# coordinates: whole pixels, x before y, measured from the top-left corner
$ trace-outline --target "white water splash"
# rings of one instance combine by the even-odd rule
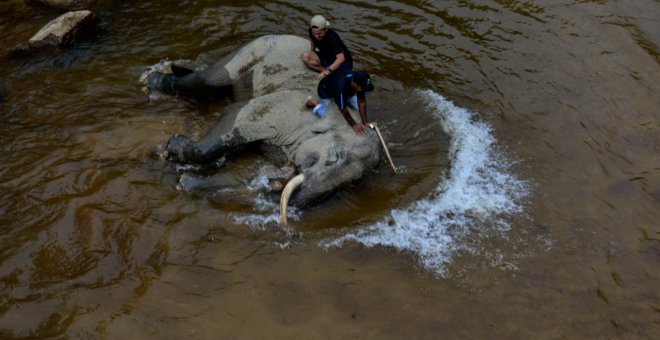
[[[259,193],[254,200],[254,209],[255,213],[251,214],[238,214],[233,217],[234,221],[239,224],[244,224],[249,226],[254,230],[265,230],[270,227],[278,226],[280,221],[279,208],[279,204],[264,196],[263,193]],[[287,211],[289,220],[296,221],[300,220],[300,210],[292,206],[290,206]]]
[[[236,223],[249,225],[252,229],[259,230],[264,230],[270,226],[275,226],[279,225],[280,216],[279,213],[279,202],[275,202],[264,195],[264,192],[269,192],[271,189],[266,171],[267,167],[263,167],[259,170],[258,175],[249,182],[246,188],[251,191],[258,192],[254,200],[254,205],[255,214],[239,215],[233,216]],[[300,220],[300,211],[296,207],[290,206],[288,209],[288,219],[295,221]]]
[[[269,180],[263,169],[261,169],[256,177],[254,178],[248,183],[247,188],[252,191],[265,190],[270,190],[270,187]]]
[[[272,225],[276,225],[279,221],[279,214],[272,213],[267,215],[262,214],[258,214],[238,215],[234,216],[234,222],[241,224],[245,224],[250,226],[254,230],[266,230],[268,226]]]
[[[440,275],[445,275],[446,266],[451,260],[456,251],[464,248],[459,239],[467,234],[471,229],[494,228],[501,232],[507,231],[509,227],[506,217],[523,212],[522,202],[527,193],[526,184],[508,172],[509,164],[495,148],[496,139],[491,135],[491,129],[487,124],[475,121],[471,112],[455,106],[449,101],[434,92],[429,90],[418,92],[429,100],[429,107],[440,121],[445,131],[451,138],[449,154],[451,165],[447,178],[438,185],[428,198],[416,202],[407,208],[393,210],[388,218],[373,225],[345,235],[337,239],[325,241],[319,244],[324,247],[338,247],[349,241],[358,242],[368,247],[379,246],[389,246],[401,251],[407,251],[416,254],[424,267]]]

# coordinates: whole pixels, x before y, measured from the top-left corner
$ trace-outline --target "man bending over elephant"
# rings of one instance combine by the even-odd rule
[[[336,32],[328,28],[330,24],[322,15],[317,15],[312,18],[308,32],[311,43],[311,51],[305,51],[300,55],[300,59],[310,68],[320,72],[319,79],[324,77],[334,72],[347,71],[351,71],[353,67],[353,63],[351,53]]]
[[[313,112],[322,119],[328,106],[332,98],[339,108],[342,115],[357,134],[362,135],[365,131],[365,127],[369,124],[367,120],[366,97],[366,92],[371,92],[374,88],[369,75],[366,71],[356,71],[354,72],[333,73],[320,81],[317,89],[320,100],[319,103],[311,97],[308,98],[305,104],[308,108],[313,108]],[[348,105],[359,111],[361,119],[361,123],[356,123],[348,111]]]

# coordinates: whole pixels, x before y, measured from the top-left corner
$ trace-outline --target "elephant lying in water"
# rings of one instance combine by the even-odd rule
[[[306,68],[297,56],[302,51],[309,48],[309,42],[303,38],[287,35],[272,35],[258,38],[204,70],[195,72],[174,66],[172,74],[153,73],[146,79],[150,90],[191,95],[202,94],[224,95],[236,98],[251,98],[246,101],[232,104],[225,109],[216,125],[197,142],[181,135],[176,135],[169,140],[164,155],[169,160],[185,163],[204,164],[210,163],[242,145],[258,143],[276,166],[282,167],[294,163],[297,175],[290,183],[300,187],[291,200],[291,204],[302,207],[318,202],[343,186],[355,181],[377,166],[380,160],[380,145],[376,133],[370,129],[363,135],[357,135],[340,114],[336,106],[332,105],[324,118],[319,119],[303,105],[309,95],[316,92],[317,74]],[[283,191],[280,213],[285,224],[288,196],[297,189],[288,184]]]

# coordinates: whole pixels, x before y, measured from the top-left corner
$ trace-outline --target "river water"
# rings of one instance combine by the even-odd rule
[[[356,2],[118,1],[97,11],[101,21],[98,32],[60,53],[16,59],[7,54],[62,12],[9,0],[0,2],[0,116],[0,337],[133,338],[501,338],[656,338],[660,330],[660,3],[656,0],[564,0],[540,1],[488,0]],[[400,173],[394,174],[384,160],[374,172],[317,206],[293,212],[293,237],[277,228],[277,194],[265,190],[263,171],[267,160],[254,149],[226,157],[217,171],[239,185],[212,193],[180,193],[175,188],[178,176],[192,170],[167,162],[159,155],[169,136],[178,133],[199,137],[217,120],[227,101],[203,102],[171,96],[149,97],[141,90],[140,75],[163,60],[189,60],[208,64],[262,34],[306,35],[307,21],[316,13],[324,14],[352,51],[358,67],[370,71],[377,90],[369,94],[369,117],[379,122]]]

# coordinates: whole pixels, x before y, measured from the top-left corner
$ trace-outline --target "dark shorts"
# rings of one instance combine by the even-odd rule
[[[324,99],[333,99],[338,97],[342,90],[344,85],[345,78],[344,76],[345,72],[339,71],[334,71],[329,75],[321,79],[317,87],[317,91],[319,98]]]
[[[352,71],[353,67],[352,62],[344,62],[337,70],[333,70],[333,72],[336,71]],[[331,65],[333,61],[329,61],[323,58],[318,51],[314,51],[318,57],[320,61],[321,67],[322,65],[325,69],[326,68]]]

